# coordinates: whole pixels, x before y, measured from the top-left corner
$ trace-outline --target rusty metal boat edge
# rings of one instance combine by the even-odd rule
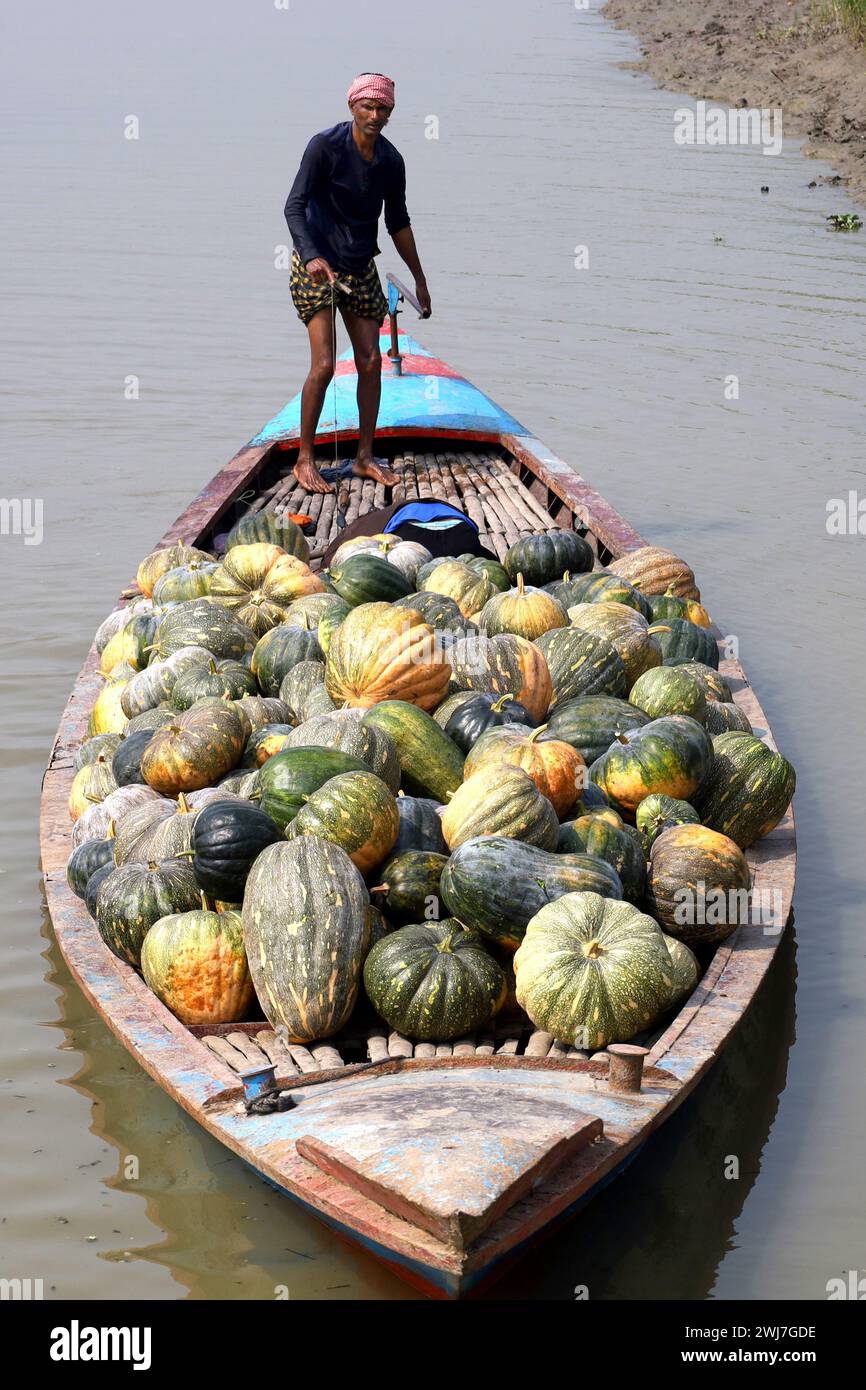
[[[85,735],[89,712],[100,686],[96,649],[91,648],[63,713],[43,781],[40,836],[45,892],[57,939],[70,970],[91,1004],[137,1061],[188,1113],[271,1184],[431,1297],[456,1298],[476,1291],[503,1271],[542,1235],[555,1229],[628,1165],[647,1138],[688,1096],[718,1055],[749,1007],[768,969],[790,914],[795,879],[796,849],[793,813],[748,852],[756,894],[774,894],[774,926],[746,925],[719,947],[697,988],[650,1050],[641,1092],[629,1096],[612,1090],[603,1066],[595,1062],[514,1057],[405,1059],[318,1076],[315,1085],[297,1085],[303,1103],[281,1115],[250,1117],[239,1100],[238,1075],[161,1005],[136,973],[108,952],[81,902],[67,887],[65,868],[70,846],[67,804],[74,752]],[[476,1097],[497,1086],[497,1104],[515,1104],[515,1117],[536,1098],[562,1109],[576,1105],[574,1128],[586,1131],[580,1147],[567,1150],[568,1131],[547,1137],[556,1165],[526,1159],[512,1186],[482,1222],[449,1232],[435,1212],[435,1177],[427,1175],[430,1200],[408,1201],[364,1175],[333,1141],[345,1132],[345,1106],[376,1105],[384,1118],[407,1103],[407,1089],[435,1079],[443,1090],[450,1076],[453,1085],[473,1084]],[[488,442],[501,448],[511,469],[560,525],[574,523],[596,538],[600,553],[613,558],[647,543],[590,484],[472,385],[410,338],[383,330],[383,404],[380,437]],[[206,540],[277,455],[297,443],[297,398],[208,482],[159,543]],[[739,663],[723,656],[719,666],[756,731],[775,748],[767,719]],[[321,438],[353,438],[352,399],[345,393],[333,419],[322,421]],[[419,392],[436,383],[436,411],[418,414]],[[338,369],[351,387],[351,361],[346,353]],[[586,1122],[601,1119],[603,1133]]]

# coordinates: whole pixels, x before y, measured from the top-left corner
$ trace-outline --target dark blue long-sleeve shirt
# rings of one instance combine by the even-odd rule
[[[405,163],[397,149],[381,134],[376,139],[372,163],[363,159],[352,136],[353,121],[342,122],[311,137],[285,205],[285,215],[293,242],[303,264],[316,257],[324,257],[336,271],[360,272],[380,250],[377,241],[378,223],[384,204],[385,224],[391,237],[410,224],[405,198]]]

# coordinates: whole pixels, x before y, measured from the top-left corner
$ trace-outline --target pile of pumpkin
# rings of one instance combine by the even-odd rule
[[[183,543],[156,551],[138,567],[139,597],[108,617],[95,636],[104,682],[78,755],[69,808],[74,822],[68,883],[85,900],[104,940],[184,1023],[219,1023],[249,1018],[255,995],[266,1017],[290,1041],[305,1043],[339,1032],[355,1011],[417,1040],[450,1040],[482,1028],[505,1003],[563,1042],[592,1050],[648,1030],[692,992],[701,973],[701,952],[737,929],[741,913],[703,912],[701,905],[749,890],[750,872],[743,850],[781,821],[794,792],[794,769],[755,734],[719,670],[718,650],[690,568],[670,552],[647,546],[599,570],[588,542],[575,532],[553,531],[520,539],[500,562],[468,555],[435,560],[422,546],[387,535],[346,541],[326,572],[312,572],[305,537],[293,523],[264,512],[239,522],[221,559]]]

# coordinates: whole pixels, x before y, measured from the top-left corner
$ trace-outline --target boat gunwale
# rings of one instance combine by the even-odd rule
[[[218,1101],[237,1089],[237,1075],[169,1012],[132,968],[115,958],[98,936],[82,902],[69,890],[64,872],[70,837],[66,806],[72,775],[72,750],[80,744],[99,684],[98,656],[92,644],[63,711],[43,781],[40,836],[46,896],[55,934],[70,971],[90,1003],[145,1070],[208,1131],[285,1191],[285,1172],[268,1163],[261,1154],[236,1141],[217,1122]],[[662,1065],[677,1082],[664,1105],[646,1117],[627,1141],[617,1142],[580,1185],[558,1193],[521,1228],[521,1245],[530,1227],[540,1229],[602,1181],[687,1097],[722,1049],[759,988],[783,934],[791,910],[796,868],[794,822],[790,808],[781,824],[749,851],[754,889],[772,880],[781,896],[781,927],[771,940],[755,926],[742,927],[717,948],[703,978],[650,1051],[646,1064],[654,1068]],[[528,432],[500,435],[500,442],[518,466],[530,470],[615,557],[648,543],[585,479]],[[207,535],[263,468],[273,450],[287,447],[282,441],[245,445],[199,492],[163,536],[156,549],[184,540],[193,545]],[[404,1223],[404,1239],[388,1248],[457,1276],[492,1260],[491,1245],[511,1238],[494,1227],[460,1259]],[[326,1186],[313,1194],[302,1185],[291,1193],[314,1212],[370,1239],[386,1240],[382,1229],[394,1221],[366,1223],[354,1200],[348,1210],[334,1204]],[[766,717],[738,662],[722,659],[719,670],[737,687],[735,694],[755,727],[763,726],[769,746],[775,747]],[[437,1059],[408,1059],[399,1062],[405,1070],[432,1065]],[[466,441],[468,433],[454,430],[447,437]],[[115,607],[123,606],[131,594],[127,590]]]

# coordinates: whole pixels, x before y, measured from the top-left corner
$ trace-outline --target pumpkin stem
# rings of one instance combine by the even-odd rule
[[[180,792],[177,799],[179,812],[183,813],[187,813],[191,810],[185,794]]]
[[[649,627],[647,635],[651,635],[660,632],[671,632],[672,630],[668,624],[657,624]]]
[[[208,667],[208,673],[212,675],[217,673],[217,667],[215,658],[211,657]]]
[[[626,734],[617,731],[615,735],[616,741],[624,745],[628,744],[629,740]]]
[[[116,837],[116,823],[114,819],[110,820],[107,830],[106,837],[108,840]]]
[[[157,870],[159,867],[159,861],[149,860],[147,864],[148,870],[152,872]]]
[[[527,739],[527,743],[532,743],[548,728],[548,724],[546,723],[539,726],[530,733]]]
[[[570,571],[566,570],[562,576],[562,582],[568,584],[566,583],[570,583],[571,576],[570,575]]]
[[[522,573],[518,573],[517,578],[517,592],[519,597],[523,597],[525,592],[524,577]]]
[[[451,929],[443,940],[437,944],[437,949],[443,953],[451,953],[452,949],[452,943],[455,933],[453,929]]]
[[[208,898],[205,892],[202,890],[200,894],[202,909],[202,911],[209,912],[214,910],[213,905]]]
[[[513,698],[509,692],[506,692],[495,701],[491,707],[491,711],[498,713],[502,711],[505,703]]]
[[[584,958],[594,960],[604,954],[604,950],[600,942],[596,938],[583,944],[581,948]]]

